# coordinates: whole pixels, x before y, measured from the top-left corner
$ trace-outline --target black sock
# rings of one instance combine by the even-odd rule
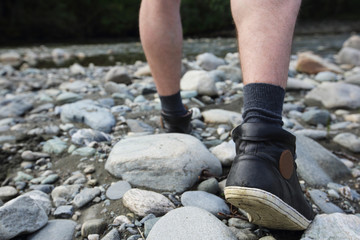
[[[182,102],[180,91],[170,96],[159,96],[161,102],[162,110],[165,114],[173,116],[182,116],[186,114],[187,112]]]
[[[285,95],[285,90],[279,86],[263,83],[252,83],[244,86],[243,90],[244,100],[243,122],[254,123],[262,122],[265,123],[269,123],[282,126],[283,124],[282,119],[282,115],[283,103]]]

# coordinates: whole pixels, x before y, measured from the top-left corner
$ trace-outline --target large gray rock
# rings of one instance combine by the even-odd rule
[[[314,190],[309,190],[309,193],[312,200],[321,210],[322,212],[327,214],[336,213],[344,213],[343,210],[336,205],[329,201],[328,200],[327,194],[317,189],[312,189]]]
[[[355,153],[359,153],[360,151],[360,138],[354,134],[350,133],[340,133],[333,138],[333,141],[346,148]]]
[[[223,217],[219,213],[229,214],[230,212],[229,208],[223,199],[213,194],[202,191],[189,191],[184,193],[183,193],[181,197],[181,202],[183,206],[191,206],[201,208],[209,212],[218,217]]]
[[[139,216],[145,216],[151,213],[157,216],[161,216],[175,208],[175,205],[171,201],[161,194],[154,192],[145,190],[137,189],[131,189],[125,193],[122,200],[125,207],[129,208],[134,213]]]
[[[38,231],[30,235],[25,239],[28,240],[49,240],[47,239],[56,240],[72,240],[75,230],[77,223],[71,220],[50,220],[45,227],[44,227]]]
[[[310,105],[317,104],[315,105],[321,104],[327,108],[348,108],[355,109],[360,107],[360,87],[355,85],[343,83],[322,83],[322,84],[310,91],[305,97],[305,102]]]
[[[7,240],[12,238],[21,234],[25,234],[34,232],[43,227],[48,221],[48,216],[43,207],[39,205],[37,201],[28,196],[21,196],[6,203],[4,206],[0,207],[0,240]]]
[[[38,205],[43,208],[47,215],[48,214],[49,214],[51,210],[52,206],[50,199],[50,197],[45,193],[39,190],[34,190],[21,195],[21,197],[29,197],[37,202]]]
[[[194,207],[182,207],[184,208],[179,208],[172,211],[167,214],[158,221],[151,230],[147,239],[148,240],[170,240],[168,239],[177,240],[189,239],[206,240],[237,240],[237,238],[227,226],[210,213],[202,209]]]
[[[297,166],[298,166],[297,170],[299,174],[308,184],[316,186],[325,186],[329,183],[346,176],[350,175],[349,169],[342,163],[340,159],[319,144],[315,141],[299,134],[296,134],[297,139],[296,142]]]
[[[76,208],[80,208],[84,206],[91,201],[97,196],[101,193],[100,189],[96,187],[97,188],[85,188],[78,194],[74,197],[73,204]]]
[[[187,91],[192,90],[196,91],[200,94],[203,95],[214,96],[218,94],[217,89],[215,83],[215,79],[211,77],[211,76],[208,72],[200,70],[193,70],[186,72],[184,76],[182,78],[180,83],[181,87],[181,90],[183,90]]]
[[[202,170],[206,169],[216,175],[221,174],[222,170],[220,161],[206,149],[206,148],[199,140],[192,136],[183,134],[157,134],[154,135],[135,137],[122,140],[114,146],[105,165],[105,169],[115,176],[127,181],[136,186],[141,186],[161,191],[174,191],[181,192],[193,186]]]
[[[115,125],[115,119],[109,110],[99,105],[95,102],[91,100],[83,100],[75,103],[67,104],[62,106],[61,116],[61,120],[66,123],[71,122],[81,122],[87,125],[93,129],[104,132],[109,133]]]
[[[349,64],[357,66],[360,66],[360,50],[358,49],[347,47],[343,47],[338,54],[338,61],[342,64]]]
[[[360,218],[354,215],[348,215],[340,213],[334,213],[329,215],[325,214],[317,215],[306,231],[303,233],[301,240],[320,239],[324,240],[341,239],[360,239]]]

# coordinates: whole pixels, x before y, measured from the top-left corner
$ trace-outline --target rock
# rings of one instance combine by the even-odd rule
[[[315,125],[321,124],[325,126],[328,125],[329,122],[331,117],[329,112],[326,110],[310,109],[312,110],[307,111],[302,114],[302,119],[307,123],[311,125]]]
[[[334,213],[332,214],[323,214],[317,215],[308,228],[302,236],[301,240],[316,239],[330,240],[331,239],[359,239],[360,233],[360,218],[353,215],[348,215],[340,213]]]
[[[215,56],[214,54],[210,53],[202,53],[196,57],[197,63],[203,69],[208,71],[216,69],[218,66],[226,64],[224,60]]]
[[[193,186],[202,170],[206,169],[215,175],[219,175],[222,171],[220,162],[216,157],[212,155],[200,141],[193,136],[182,134],[155,134],[157,135],[141,136],[121,140],[115,145],[110,153],[105,165],[105,169],[115,176],[127,181],[131,184],[138,186],[142,186],[161,191],[174,191],[181,192]]]
[[[103,132],[91,129],[80,129],[76,131],[71,137],[72,142],[79,145],[87,145],[91,143],[92,142],[110,142],[112,138],[111,137],[110,135]]]
[[[101,131],[108,133],[112,131],[112,129],[115,125],[115,119],[109,110],[102,107],[91,100],[82,100],[75,103],[67,104],[62,106],[61,116],[61,120],[66,123],[71,122],[81,122],[96,130]]]
[[[54,213],[52,214],[57,218],[71,218],[74,212],[74,210],[73,206],[69,205],[67,206],[60,206],[57,208],[56,209]]]
[[[91,234],[102,234],[106,228],[106,222],[102,219],[91,219],[93,220],[88,220],[83,223],[81,230],[81,236],[86,237]]]
[[[145,66],[139,68],[134,74],[135,76],[140,77],[151,76],[152,74],[151,75],[151,70],[149,65],[145,65]]]
[[[356,49],[360,50],[360,36],[358,35],[353,35],[344,42],[343,47],[355,48]]]
[[[356,122],[360,123],[360,114],[348,114],[350,115],[345,115],[344,118],[344,120],[352,122]]]
[[[126,123],[130,129],[131,132],[139,133],[140,132],[153,133],[154,131],[153,127],[143,122],[143,121],[131,119],[128,119],[126,122]]]
[[[160,194],[155,192],[138,189],[129,189],[124,195],[122,200],[125,207],[129,208],[134,213],[139,216],[145,216],[151,213],[157,216],[160,216],[170,211],[175,208],[175,205],[168,199],[164,196]]]
[[[73,184],[82,184],[86,183],[86,180],[87,182],[85,175],[80,172],[74,172],[69,178],[64,181],[64,185]]]
[[[74,196],[78,193],[80,189],[80,185],[62,185],[57,187],[51,192],[51,196],[56,207],[63,205],[65,205],[74,198]]]
[[[121,216],[118,216],[114,219],[113,224],[120,225],[122,225],[124,223],[128,224],[132,224],[132,223],[129,219],[129,218],[124,215],[119,215]]]
[[[73,239],[74,231],[75,233],[76,222],[75,222],[71,220],[50,220],[45,227],[38,231],[26,237],[27,240],[46,240],[50,239],[55,240],[71,240]]]
[[[358,74],[351,75],[346,77],[345,82],[346,83],[358,85],[360,85],[360,73],[356,73]]]
[[[286,89],[287,90],[310,90],[314,88],[315,86],[313,84],[306,82],[303,80],[298,79],[294,78],[288,78]]]
[[[144,222],[144,235],[146,238],[149,234],[151,230],[156,223],[160,218],[153,218],[151,219],[150,219]]]
[[[76,63],[74,63],[74,64],[70,66],[70,71],[72,75],[85,75],[85,70],[80,64]]]
[[[20,63],[21,59],[21,57],[19,53],[12,51],[10,52],[2,53],[0,56],[0,61],[4,63],[12,64],[16,65],[16,64]]]
[[[63,59],[68,59],[70,56],[70,54],[63,49],[59,48],[56,48],[52,50],[51,54],[54,60]]]
[[[329,214],[338,212],[339,213],[343,213],[343,210],[336,205],[331,202],[328,201],[328,199],[327,194],[319,190],[315,189],[308,191],[313,202],[320,208],[323,213]]]
[[[220,161],[223,166],[231,166],[232,163],[236,155],[235,146],[235,144],[232,139],[228,142],[224,142],[210,149],[210,150]]]
[[[114,183],[107,189],[106,194],[106,195],[109,199],[114,200],[121,199],[126,192],[131,189],[131,185],[128,182],[124,181],[117,181],[119,182]]]
[[[216,240],[220,239],[225,240],[237,240],[236,236],[231,232],[227,226],[211,214],[206,211],[199,208],[193,207],[183,207],[174,210],[170,212],[160,219],[154,226],[150,232],[147,240],[168,240],[199,239]]]
[[[321,104],[327,108],[346,108],[355,109],[360,107],[360,87],[355,85],[343,83],[323,83],[318,86],[309,92],[305,97],[305,103],[309,105],[317,104]]]
[[[360,151],[360,138],[357,136],[351,133],[340,133],[333,138],[333,141],[346,148],[355,153],[359,153]]]
[[[30,161],[35,161],[41,158],[46,158],[50,157],[49,154],[40,152],[34,152],[27,150],[23,152],[22,151],[21,157],[23,160]]]
[[[128,71],[123,67],[114,67],[110,69],[110,70],[105,76],[105,81],[107,82],[111,81],[112,82],[118,83],[127,84],[127,85],[132,83],[131,77],[129,75]]]
[[[14,181],[18,182],[19,181],[29,181],[33,179],[33,176],[30,175],[22,172],[20,170],[19,172],[18,170],[17,175],[14,179]]]
[[[52,154],[59,155],[65,151],[67,147],[67,144],[60,139],[58,138],[54,138],[54,139],[47,140],[43,146],[43,151]]]
[[[315,80],[320,82],[335,81],[337,80],[337,75],[335,73],[328,71],[324,71],[326,72],[320,72],[315,76]]]
[[[343,47],[338,54],[337,59],[341,64],[349,64],[357,66],[360,66],[360,50],[358,49],[351,48],[347,47]]]
[[[215,80],[210,76],[208,72],[200,70],[193,70],[186,72],[184,76],[181,79],[180,86],[181,84],[181,90],[183,90],[187,91],[192,90],[196,91],[201,95],[215,96],[218,95],[217,88],[216,90]]]
[[[295,131],[296,134],[304,135],[305,136],[312,139],[317,140],[326,138],[328,133],[324,130],[306,129],[303,129]]]
[[[38,190],[43,192],[47,194],[51,193],[54,188],[54,186],[53,185],[45,184],[41,184],[39,185],[31,185],[29,188],[29,189],[34,190]]]
[[[313,140],[304,136],[295,133],[297,139],[296,140],[296,150],[297,158],[296,162],[298,167],[297,171],[303,180],[304,179],[308,184],[316,186],[326,186],[327,183],[332,182],[336,179],[340,179],[350,175],[350,173],[348,168],[341,162],[341,160],[329,151]]]
[[[233,82],[241,82],[242,80],[242,73],[240,68],[236,67],[235,67],[224,65],[220,66],[216,69],[223,71],[225,74],[225,78],[232,81]]]
[[[62,83],[59,87],[59,89],[70,92],[77,93],[86,92],[87,90],[88,89],[92,87],[88,82],[80,80],[75,80],[77,81],[70,82],[66,82]]]
[[[64,92],[62,93],[56,97],[56,103],[60,105],[67,103],[72,103],[82,99],[82,97],[78,94],[70,92]]]
[[[23,115],[27,112],[33,108],[33,100],[30,100],[26,98],[21,97],[17,97],[13,99],[9,99],[1,100],[0,98],[0,120],[1,118],[14,117],[18,117]]]
[[[48,221],[47,213],[45,211],[42,207],[37,204],[39,203],[28,196],[20,196],[8,202],[1,207],[0,208],[0,233],[1,239],[7,240],[12,238],[21,234],[26,234],[34,232],[38,230],[44,226]]]
[[[101,192],[99,188],[84,188],[84,189],[80,191],[80,193],[75,196],[73,201],[73,205],[77,208],[80,208],[84,206],[88,203],[92,201],[96,196],[100,195]]]
[[[220,190],[218,181],[214,178],[210,178],[202,182],[198,185],[197,190],[206,192],[214,194],[217,194]]]
[[[238,229],[234,227],[229,227],[230,230],[236,235],[237,239],[246,240],[258,240],[258,237],[248,229]]]
[[[102,238],[100,239],[103,240],[121,240],[120,235],[117,229],[115,228],[113,229]]]
[[[240,124],[242,121],[242,115],[239,113],[231,111],[219,109],[212,109],[210,110],[204,111],[202,114],[204,118],[204,121],[208,123],[226,123],[224,124],[232,123],[233,126],[236,125]]]
[[[14,187],[10,186],[3,186],[5,187],[0,187],[0,201],[1,199],[4,203],[5,202],[12,199],[17,196],[18,192]]]
[[[191,206],[200,208],[205,210],[220,218],[224,217],[218,213],[230,214],[230,210],[228,206],[226,204],[224,200],[216,196],[216,195],[201,191],[189,191],[184,193],[183,193],[181,197],[181,202],[183,206]]]
[[[44,178],[41,182],[41,184],[52,184],[56,182],[59,178],[58,174],[52,174]]]
[[[230,218],[228,221],[228,226],[230,227],[234,227],[240,229],[255,229],[256,227],[257,226],[245,220],[238,218]]]
[[[93,156],[96,152],[97,151],[93,148],[89,147],[82,147],[80,148],[79,148],[75,150],[70,154],[74,155],[78,155],[84,157],[88,157]]]
[[[316,74],[320,72],[329,71],[336,73],[342,73],[341,69],[335,65],[325,61],[325,60],[311,52],[304,52],[298,54],[298,59],[297,63],[296,68],[297,71],[302,72],[309,74]]]

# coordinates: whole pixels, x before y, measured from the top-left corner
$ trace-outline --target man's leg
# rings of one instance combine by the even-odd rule
[[[182,103],[180,92],[181,65],[182,53],[182,30],[180,14],[180,4],[181,0],[142,0],[139,19],[140,35],[143,48],[148,62],[160,97],[162,108],[162,116],[166,130],[170,132],[190,133],[191,129],[190,121],[192,116],[185,108]]]
[[[234,129],[232,136],[236,144],[237,154],[229,174],[225,191],[225,196],[228,201],[248,212],[250,220],[265,227],[293,230],[301,230],[306,228],[313,217],[312,208],[306,201],[301,190],[296,173],[295,159],[295,136],[282,129],[281,115],[288,73],[288,69],[293,31],[301,0],[232,0],[232,13],[237,28],[238,36],[239,51],[244,82],[244,101],[243,124]]]

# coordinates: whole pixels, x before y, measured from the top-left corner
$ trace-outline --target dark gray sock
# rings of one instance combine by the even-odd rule
[[[274,124],[282,126],[283,125],[282,118],[282,113],[283,105],[285,94],[285,90],[279,86],[263,83],[252,83],[244,86],[243,90],[244,98],[244,105],[243,118],[244,122],[253,123],[261,122]]]
[[[162,110],[165,114],[173,116],[182,116],[186,114],[187,112],[182,102],[180,91],[170,96],[159,96],[161,102]]]

